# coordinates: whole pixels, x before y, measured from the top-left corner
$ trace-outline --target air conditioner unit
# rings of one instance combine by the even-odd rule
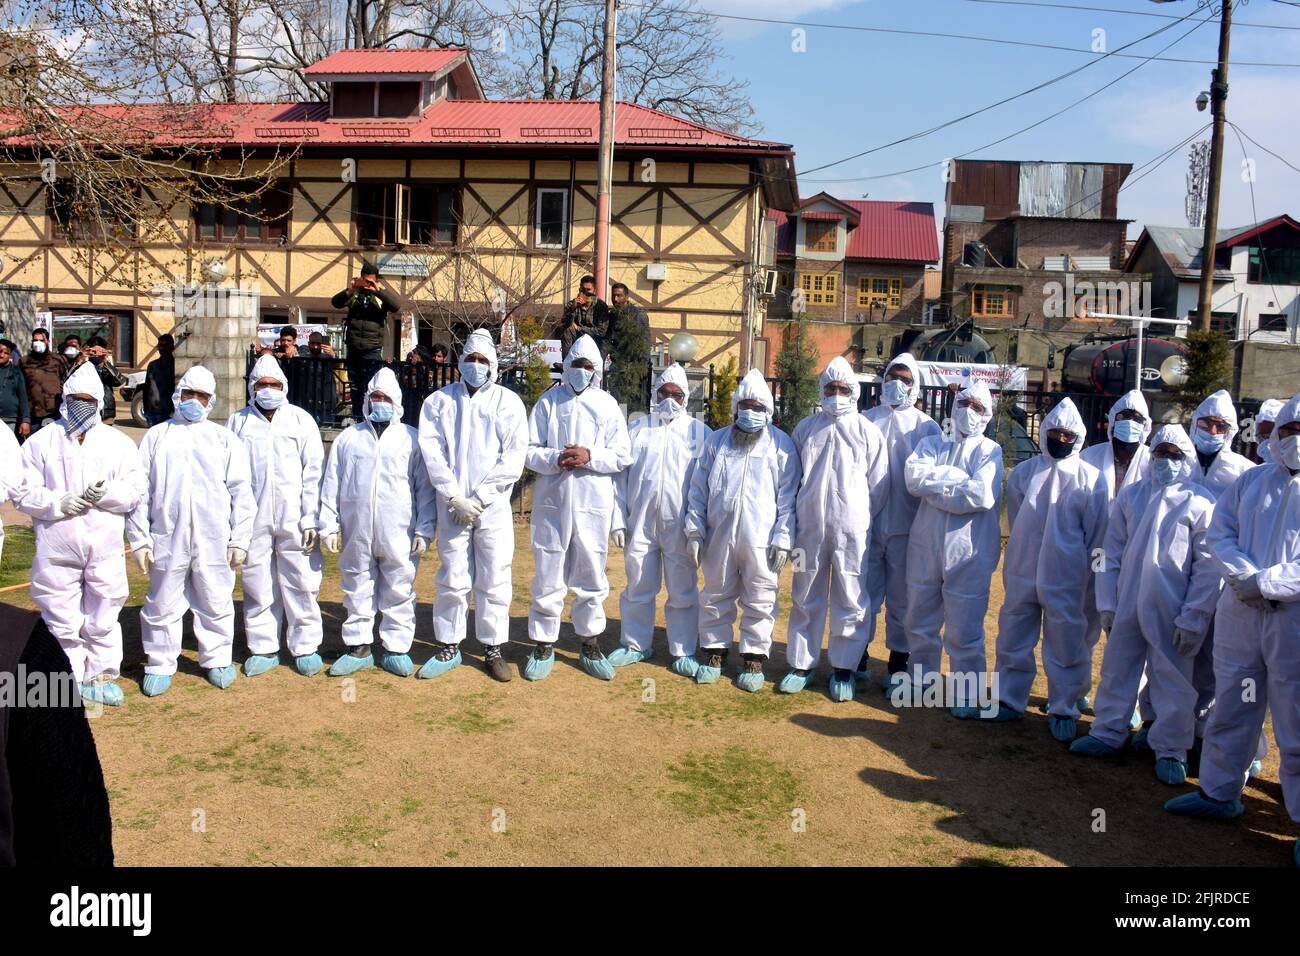
[[[777,292],[778,276],[777,270],[773,269],[765,269],[761,277],[761,287],[760,296],[766,298],[774,298]]]

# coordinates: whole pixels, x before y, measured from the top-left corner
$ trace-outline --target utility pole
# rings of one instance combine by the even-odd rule
[[[1210,91],[1210,103],[1213,120],[1208,188],[1205,211],[1197,329],[1207,333],[1211,327],[1213,278],[1225,129],[1232,0],[1221,0],[1221,10],[1217,68],[1213,71]]]
[[[612,172],[615,131],[616,33],[616,0],[605,0],[605,19],[604,52],[600,109],[600,128],[597,201],[595,231],[595,257],[594,270],[597,293],[602,299],[608,300],[608,290],[610,255],[610,230],[612,195]]]

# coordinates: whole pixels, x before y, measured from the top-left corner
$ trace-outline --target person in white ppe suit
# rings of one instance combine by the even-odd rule
[[[324,668],[318,651],[323,638],[321,614],[317,599],[322,579],[323,563],[316,537],[324,453],[319,427],[306,411],[288,401],[288,380],[274,356],[264,354],[255,363],[249,375],[249,404],[230,417],[226,426],[241,439],[248,452],[256,511],[248,557],[242,571],[245,632],[250,655],[243,665],[246,676],[255,676],[278,666],[281,625],[287,621],[286,644],[298,673],[312,677]]]
[[[140,503],[145,483],[134,441],[101,421],[104,390],[95,368],[86,362],[71,374],[63,385],[59,420],[33,434],[10,460],[21,469],[16,484],[12,474],[4,479],[5,487],[18,494],[17,507],[32,518],[36,546],[31,571],[31,596],[51,632],[63,648],[85,699],[115,707],[123,702],[123,692],[117,684],[123,652],[119,615],[128,596],[123,536],[125,517]],[[9,461],[0,470],[10,472]]]
[[[1088,735],[1072,742],[1070,752],[1086,756],[1117,756],[1126,742],[1144,668],[1150,674],[1148,686],[1157,719],[1149,730],[1149,743],[1157,755],[1156,776],[1173,786],[1186,781],[1188,753],[1194,744],[1196,691],[1192,683],[1194,658],[1206,635],[1221,585],[1218,566],[1210,556],[1206,535],[1215,504],[1191,478],[1195,449],[1181,425],[1163,425],[1153,437],[1149,476],[1122,488],[1111,507],[1104,542],[1104,565],[1096,575],[1096,604],[1108,635],[1096,703],[1096,717]]]
[[[1101,546],[1107,506],[1106,487],[1099,471],[1079,457],[1087,429],[1074,403],[1067,397],[1046,415],[1039,427],[1041,454],[1014,467],[1007,485],[1009,536],[1003,563],[1004,595],[996,647],[999,701],[990,705],[987,717],[1002,721],[1023,717],[1037,670],[1034,654],[1041,632],[1044,669],[1047,675],[1049,728],[1054,738],[1067,743],[1076,737],[1079,700],[1089,683],[1091,654],[1086,641],[1085,593],[1091,579],[1094,551]]]
[[[1256,454],[1261,463],[1269,463],[1271,459],[1271,445],[1268,440],[1275,426],[1276,417],[1285,404],[1279,399],[1268,399],[1261,403],[1260,407],[1255,417],[1255,434]]]
[[[888,496],[883,508],[873,521],[866,567],[866,590],[873,602],[859,626],[869,644],[874,634],[876,619],[882,605],[886,608],[885,644],[889,654],[887,675],[906,671],[908,661],[908,640],[906,630],[909,590],[907,563],[909,533],[921,500],[907,488],[904,474],[906,461],[923,439],[942,435],[940,427],[928,414],[915,407],[922,394],[923,378],[920,367],[911,353],[904,353],[891,360],[884,372],[880,404],[863,413],[883,434],[889,458]],[[866,645],[855,675],[859,680],[869,680]]]
[[[665,611],[668,648],[674,673],[693,678],[699,665],[695,658],[699,627],[698,569],[690,554],[684,528],[687,493],[711,429],[685,411],[690,391],[684,367],[676,363],[667,367],[654,382],[655,404],[649,415],[634,419],[630,430],[631,464],[617,476],[616,489],[618,505],[625,528],[614,532],[613,541],[623,547],[627,584],[620,597],[621,646],[608,656],[616,668],[651,658],[657,597],[663,583],[667,593]]]
[[[181,649],[184,614],[192,609],[200,663],[210,684],[227,689],[237,677],[233,662],[235,570],[247,559],[257,507],[252,496],[248,450],[234,433],[208,420],[217,387],[212,373],[202,366],[193,366],[181,377],[172,396],[175,410],[171,419],[149,429],[140,444],[140,459],[147,481],[147,491],[127,521],[127,535],[136,563],[149,577],[149,590],[140,614],[142,644],[147,658],[142,691],[148,696],[159,696],[170,688]]]
[[[1280,782],[1287,813],[1300,823],[1300,463],[1300,393],[1287,401],[1269,438],[1271,463],[1253,469],[1219,496],[1208,534],[1209,546],[1227,583],[1217,606],[1214,663],[1218,692],[1209,720],[1200,762],[1200,790],[1169,800],[1167,811],[1201,818],[1231,818],[1243,813],[1241,796],[1267,709],[1271,708],[1280,761]],[[1298,840],[1292,855],[1300,867],[1300,844]]]
[[[798,423],[790,436],[801,463],[801,483],[796,498],[796,533],[793,544],[801,560],[795,562],[792,584],[792,607],[787,630],[787,662],[790,669],[776,689],[790,694],[802,690],[815,674],[820,657],[823,634],[829,626],[830,698],[840,703],[854,698],[854,671],[860,663],[870,631],[860,625],[875,603],[865,581],[868,545],[874,521],[889,499],[890,457],[881,432],[858,409],[859,384],[848,362],[836,355],[820,376],[821,408]]]
[[[752,368],[742,379],[732,397],[734,424],[715,431],[707,440],[691,481],[685,524],[689,551],[704,573],[701,593],[697,683],[714,683],[720,678],[730,648],[739,602],[742,666],[736,682],[743,691],[758,692],[764,683],[763,664],[770,654],[779,576],[790,555],[796,531],[795,502],[802,476],[798,453],[790,438],[770,423],[775,401],[760,371]]]
[[[418,432],[401,421],[402,397],[396,374],[385,366],[368,383],[362,404],[363,420],[342,431],[332,444],[321,486],[320,535],[324,550],[337,555],[346,617],[340,632],[347,651],[330,666],[329,676],[345,676],[374,666],[372,647],[377,612],[381,617],[377,631],[384,651],[379,662],[382,669],[400,677],[409,677],[415,669],[409,654],[415,636],[415,581],[419,561],[436,531],[436,497],[418,447]]]
[[[11,501],[16,502],[20,499],[23,486],[23,472],[21,447],[11,429],[0,426],[0,505]],[[3,554],[4,530],[0,523],[0,559]]]
[[[1255,464],[1247,458],[1232,451],[1231,446],[1238,431],[1237,413],[1229,392],[1221,389],[1208,396],[1197,408],[1193,416],[1190,436],[1197,452],[1193,467],[1193,479],[1208,489],[1211,497],[1216,498]]]
[[[519,395],[497,382],[497,351],[487,330],[477,330],[466,339],[459,362],[460,379],[431,394],[421,407],[418,442],[431,483],[438,497],[437,543],[441,559],[433,608],[436,651],[417,673],[417,678],[433,678],[461,664],[460,644],[465,639],[471,591],[475,597],[475,636],[485,650],[485,664],[491,677],[505,683],[512,675],[500,651],[508,640],[515,535],[510,502],[513,487],[522,475],[528,442],[527,413]]]
[[[909,592],[906,628],[909,656],[904,686],[923,687],[940,676],[942,652],[948,653],[956,698],[950,702],[950,713],[961,720],[979,716],[978,700],[987,674],[984,625],[991,579],[1001,551],[1000,506],[1004,470],[1002,448],[983,433],[995,414],[993,399],[987,385],[979,381],[960,390],[955,398],[950,423],[951,436],[941,434],[924,437],[904,463],[903,478],[906,489],[920,500],[908,538],[907,583]]]
[[[631,463],[630,440],[618,401],[601,389],[603,358],[593,338],[584,334],[573,343],[563,362],[563,381],[543,394],[530,413],[526,466],[538,474],[534,487],[531,532],[535,569],[527,632],[536,645],[522,673],[530,681],[542,680],[551,673],[566,593],[571,588],[575,594],[572,615],[574,629],[581,640],[580,663],[585,672],[601,680],[613,680],[614,670],[598,644],[607,624],[603,604],[609,590],[606,568],[609,536],[623,521],[616,502],[615,477]]]
[[[1121,489],[1144,480],[1149,473],[1150,451],[1146,444],[1152,429],[1149,407],[1140,390],[1133,389],[1120,396],[1108,413],[1108,440],[1083,449],[1081,459],[1099,469],[1106,486],[1108,507]],[[1094,585],[1087,589],[1087,638],[1090,654],[1094,652],[1102,631],[1101,619],[1096,606]],[[1089,708],[1088,692],[1091,688],[1091,665],[1089,671],[1089,685],[1079,703],[1080,710]]]

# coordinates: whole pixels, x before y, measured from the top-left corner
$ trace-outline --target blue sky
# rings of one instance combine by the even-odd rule
[[[764,137],[794,143],[802,196],[824,189],[839,197],[933,201],[941,218],[944,187],[939,166],[871,180],[827,181],[893,173],[964,153],[1041,119],[1135,67],[1139,60],[1109,57],[1063,81],[935,134],[818,172],[805,171],[964,114],[1094,60],[1095,56],[963,40],[904,36],[806,27],[806,52],[792,51],[792,26],[718,20],[734,73],[748,80]],[[1146,163],[1209,122],[1210,114],[1197,112],[1193,100],[1209,83],[1210,64],[1151,62],[1110,88],[1029,132],[971,155],[982,158]],[[700,0],[704,10],[738,16],[978,35],[1088,49],[1100,38],[1111,51],[1171,22],[1153,17],[952,0],[836,2],[832,0]],[[1300,168],[1300,69],[1236,66],[1240,60],[1300,64],[1300,8],[1270,0],[1237,4],[1232,41],[1228,118],[1253,138]],[[1120,217],[1134,219],[1129,235],[1136,237],[1142,224],[1184,225],[1186,147],[1120,194]],[[1247,155],[1255,161],[1255,203],[1261,220],[1282,212],[1300,216],[1300,175],[1246,141]],[[1227,132],[1220,224],[1233,226],[1253,222],[1249,185],[1242,179],[1242,150],[1230,127]],[[1161,55],[1212,62],[1217,53],[1218,23],[1212,20]],[[1196,0],[1159,4],[1143,0],[1044,0],[1179,16],[1193,11]],[[1150,55],[1189,30],[1203,13],[1123,52]],[[1290,29],[1248,27],[1251,22],[1295,27]]]

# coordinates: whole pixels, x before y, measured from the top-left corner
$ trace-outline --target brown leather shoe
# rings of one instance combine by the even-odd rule
[[[485,650],[485,667],[490,676],[498,682],[509,682],[512,678],[512,674],[498,646],[487,646]]]

